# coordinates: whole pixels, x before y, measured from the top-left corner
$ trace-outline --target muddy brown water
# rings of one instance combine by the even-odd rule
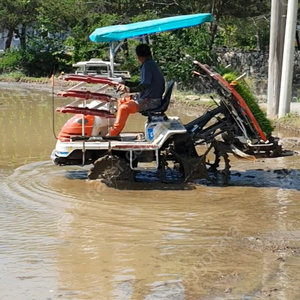
[[[121,189],[109,188],[96,181],[92,182],[86,181],[87,167],[57,167],[48,159],[56,143],[52,133],[51,108],[51,94],[47,91],[39,91],[27,86],[2,84],[0,95],[1,152],[0,163],[0,287],[0,299],[10,300],[91,299],[139,300],[174,299],[300,299],[300,171],[299,156],[259,160],[251,163],[232,160],[232,179],[229,187],[219,187],[197,183],[192,186],[159,185],[155,182],[133,184]],[[283,137],[291,150],[297,150],[298,137],[294,133],[278,131],[274,133]],[[171,109],[169,115],[179,115],[185,123],[197,116],[196,110]],[[136,115],[131,116],[126,129],[143,130],[144,117]],[[56,132],[68,116],[56,116]]]

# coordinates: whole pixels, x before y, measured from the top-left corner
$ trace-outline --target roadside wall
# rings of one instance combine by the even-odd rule
[[[231,67],[239,73],[242,74],[246,72],[251,79],[251,87],[256,96],[262,100],[266,100],[267,96],[268,70],[268,52],[251,51],[231,50],[224,48],[220,48],[214,50],[217,55],[219,64],[226,66],[231,64]],[[293,99],[300,98],[300,51],[296,51],[295,56],[294,63],[293,86]]]

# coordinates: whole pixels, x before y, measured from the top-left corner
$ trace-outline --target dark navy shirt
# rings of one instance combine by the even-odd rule
[[[161,99],[164,92],[165,86],[165,81],[164,76],[160,68],[156,62],[151,59],[153,58],[147,58],[140,67],[140,72],[141,78],[140,82],[132,85],[130,84],[133,87],[130,87],[130,92],[139,92],[139,99],[142,100],[146,98],[153,99]]]

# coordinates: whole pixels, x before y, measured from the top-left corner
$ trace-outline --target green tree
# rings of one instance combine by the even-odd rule
[[[178,30],[151,37],[155,44],[155,55],[163,63],[166,73],[183,82],[187,81],[189,67],[181,60],[185,53],[193,55],[202,61],[208,62],[212,60],[210,46],[215,42],[219,45],[224,45],[252,49],[256,47],[263,48],[268,42],[268,27],[267,20],[270,10],[270,0],[255,1],[233,0],[143,0],[118,0],[114,1],[94,0],[53,0],[49,1],[37,0],[0,0],[0,29],[8,29],[7,49],[14,34],[18,34],[21,40],[22,50],[10,60],[26,70],[38,74],[40,69],[47,73],[53,63],[56,70],[80,60],[85,60],[95,57],[108,58],[108,43],[92,43],[89,39],[89,35],[98,27],[135,22],[177,15],[205,12],[212,12],[216,20],[210,27],[206,25],[194,28]],[[135,70],[135,66],[134,52],[131,48],[132,42],[124,44],[116,58],[125,63],[130,69]],[[67,52],[72,54],[72,60],[66,56]],[[181,70],[176,72],[177,67]],[[18,60],[22,61],[18,64]]]
[[[217,46],[232,48],[239,48],[249,50],[266,50],[269,42],[269,20],[262,16],[257,17],[241,19],[243,18],[223,17],[219,23],[218,30],[215,39],[214,44]]]
[[[217,33],[218,25],[221,19],[225,17],[233,17],[239,19],[244,19],[246,18],[260,16],[265,14],[269,14],[270,10],[270,5],[269,1],[265,0],[260,1],[254,0],[250,0],[246,1],[242,0],[213,0],[207,2],[207,7],[211,8],[211,11],[214,16],[216,21],[212,23],[211,28],[212,44],[214,43],[214,39]],[[241,27],[240,30],[244,30]]]
[[[216,59],[212,56],[209,45],[210,39],[209,27],[205,24],[202,25],[197,27],[180,29],[170,32],[160,34],[153,37],[153,47],[154,57],[159,63],[162,68],[164,73],[168,79],[172,79],[178,82],[182,88],[191,88],[193,83],[193,66],[190,61],[185,60],[185,55],[188,54],[195,58],[203,63],[207,63],[211,64]]]
[[[20,37],[21,47],[25,47],[26,39],[26,32],[27,26],[36,20],[37,14],[37,9],[40,0],[0,0],[0,27],[3,31],[5,28],[8,32],[5,48],[5,50],[10,48],[11,42],[14,34]],[[18,30],[20,25],[20,31]]]

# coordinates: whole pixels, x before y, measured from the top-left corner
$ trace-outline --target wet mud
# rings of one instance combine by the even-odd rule
[[[229,186],[223,187],[203,182],[163,184],[158,182],[155,176],[140,174],[135,183],[121,183],[115,190],[98,181],[87,181],[88,167],[58,167],[52,164],[49,157],[55,145],[51,117],[51,91],[18,88],[2,89],[0,102],[1,142],[0,173],[0,250],[1,280],[0,299],[12,300],[19,299],[119,299],[209,300],[274,299],[300,299],[300,185],[299,138],[296,133],[276,130],[274,134],[282,138],[284,148],[295,151],[295,155],[277,158],[259,159],[254,162],[246,162],[230,157],[231,179]],[[138,114],[130,117],[125,130],[142,131],[146,119]],[[169,115],[179,115],[184,123],[192,120],[197,111],[187,113],[177,105],[170,108]],[[55,121],[55,132],[63,125],[69,116],[57,115]],[[62,104],[63,99],[58,99],[57,106]]]

